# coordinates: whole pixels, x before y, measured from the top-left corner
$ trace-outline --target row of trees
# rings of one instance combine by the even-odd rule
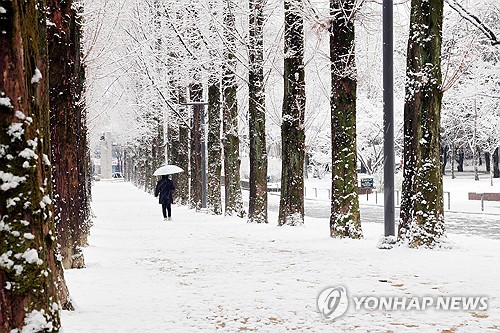
[[[88,104],[99,105],[109,93],[118,94],[129,131],[124,155],[126,176],[150,192],[154,188],[153,171],[164,162],[165,152],[169,162],[191,171],[177,178],[180,202],[198,210],[202,204],[202,142],[208,137],[209,185],[207,207],[213,214],[222,214],[221,172],[224,162],[225,214],[244,216],[240,180],[241,101],[246,101],[250,160],[250,191],[249,222],[267,223],[267,119],[279,118],[282,167],[279,225],[301,225],[304,221],[304,162],[306,151],[306,90],[305,67],[308,62],[304,26],[306,20],[329,37],[328,67],[330,91],[332,189],[330,227],[331,237],[362,238],[357,189],[356,111],[359,74],[356,70],[355,21],[364,1],[330,0],[328,9],[322,14],[303,0],[284,0],[283,28],[277,39],[283,38],[283,64],[270,60],[278,48],[265,49],[266,23],[277,16],[266,11],[267,1],[251,0],[248,4],[248,15],[236,16],[236,2],[231,0],[194,1],[189,4],[156,0],[104,3],[118,8],[125,16],[119,24],[125,35],[117,37],[121,43],[110,43],[117,21],[105,29],[95,1],[87,0],[83,11],[98,22],[82,42],[80,7],[69,0],[0,1],[0,171],[2,199],[0,203],[0,300],[0,326],[2,331],[16,331],[27,327],[34,331],[57,331],[60,325],[59,310],[71,306],[62,268],[84,267],[81,247],[85,245],[90,225],[90,187],[85,105],[81,97],[86,93]],[[438,245],[444,233],[440,147],[441,104],[445,85],[442,78],[441,61],[443,1],[412,0],[407,56],[403,135],[404,178],[399,240],[413,247]],[[453,0],[448,0],[452,7],[486,36],[484,62],[496,65],[499,53],[493,48],[498,42],[492,30]],[[266,96],[270,74],[266,61],[283,76],[281,116],[269,115]],[[491,158],[498,143],[475,132],[479,119],[486,119],[483,126],[497,124],[495,116],[477,110],[487,110],[486,101],[475,102],[470,117],[474,120],[473,143],[484,142]],[[90,86],[92,93],[84,92],[84,60],[89,62],[94,77],[101,74],[107,82],[105,89]],[[485,74],[483,85],[492,87],[484,97],[497,98],[498,80]],[[208,136],[205,131],[203,91],[208,91]],[[249,78],[239,75],[238,66],[246,67]],[[100,117],[111,120],[104,107]],[[85,44],[86,55],[81,54],[81,42]],[[246,27],[246,34],[239,34],[241,25]]]
[[[239,129],[238,121],[247,123],[250,161],[250,194],[248,218],[250,222],[267,222],[267,166],[266,119],[272,118],[267,110],[265,98],[270,76],[269,59],[276,50],[268,51],[264,46],[267,39],[265,23],[273,18],[265,8],[270,4],[255,0],[247,3],[248,15],[235,16],[236,2],[228,0],[198,1],[188,6],[173,2],[148,2],[149,16],[142,15],[143,4],[136,4],[137,15],[127,30],[129,37],[126,55],[142,62],[132,67],[142,69],[131,72],[130,80],[141,80],[143,84],[135,84],[133,89],[140,88],[136,102],[151,111],[151,99],[161,106],[154,114],[168,123],[166,135],[168,161],[191,171],[191,183],[181,177],[179,181],[181,203],[186,203],[191,192],[190,206],[199,210],[201,197],[200,141],[204,139],[204,129],[199,117],[202,109],[199,105],[189,106],[185,103],[201,102],[200,89],[208,92],[208,209],[215,214],[222,214],[220,186],[221,160],[224,160],[225,213],[243,215],[240,183],[239,138],[243,136]],[[319,34],[327,33],[329,37],[330,107],[331,128],[330,139],[330,161],[332,172],[332,213],[330,217],[330,232],[332,237],[362,237],[357,192],[356,112],[358,75],[356,71],[355,22],[366,3],[362,1],[329,1],[328,13],[323,15],[310,5],[298,0],[284,1],[283,48],[283,93],[281,119],[281,196],[278,225],[298,225],[303,223],[304,211],[303,203],[306,111],[304,20],[315,26]],[[442,198],[441,152],[441,109],[443,92],[455,83],[446,74],[444,82],[441,76],[441,49],[444,2],[411,1],[410,28],[408,42],[404,107],[400,150],[404,161],[403,201],[399,234],[400,240],[414,246],[435,246],[444,233]],[[131,163],[135,163],[136,174],[147,182],[153,168],[144,168],[137,161],[148,163],[156,158],[129,154]],[[364,161],[373,171],[381,166],[381,142],[376,139],[383,132],[374,130],[372,139],[375,156],[371,163]],[[456,77],[463,77],[463,68],[453,68],[452,59],[446,65],[452,67]],[[248,103],[246,114],[239,111],[238,103]],[[249,77],[242,76],[236,66],[244,66]],[[153,184],[140,183],[150,192]],[[188,144],[191,148],[189,164],[186,153]],[[470,13],[459,12],[459,17],[471,17]],[[158,73],[141,73],[155,67]],[[240,26],[247,27],[242,35]]]
[[[59,309],[73,309],[64,278],[63,268],[84,267],[84,262],[81,247],[85,245],[90,225],[90,184],[85,105],[82,101],[85,80],[81,51],[81,20],[78,7],[71,1],[50,0],[0,1],[0,73],[0,174],[2,199],[0,203],[0,332],[31,331],[57,332],[60,326]]]
[[[133,84],[137,105],[149,104],[147,111],[155,115],[144,117],[143,112],[138,116],[147,121],[156,118],[166,122],[167,151],[168,161],[190,171],[190,185],[182,174],[178,180],[180,203],[187,203],[187,197],[190,192],[190,207],[200,209],[200,142],[204,136],[200,123],[201,106],[195,104],[201,100],[200,89],[202,83],[208,87],[208,185],[207,207],[214,214],[222,214],[220,186],[221,158],[224,162],[225,214],[244,215],[240,183],[240,135],[238,125],[238,81],[236,66],[242,63],[240,48],[242,41],[237,29],[233,1],[210,1],[206,4],[197,3],[193,6],[155,1],[148,3],[149,16],[137,15],[126,30],[130,38],[124,54],[134,54],[130,58],[133,67],[141,70],[130,72],[130,80],[141,82]],[[354,18],[356,7],[354,3],[332,2],[331,12],[339,24],[331,24],[331,28],[348,25],[332,35],[331,54],[337,59],[332,64],[333,82],[332,117],[338,123],[332,127],[338,149],[338,177],[335,186],[334,198],[344,198],[334,204],[332,219],[332,236],[361,236],[357,198],[355,127],[356,120],[355,113]],[[303,223],[304,213],[303,195],[304,189],[305,125],[304,32],[304,6],[301,1],[286,1],[284,8],[285,18],[284,41],[285,53],[281,140],[282,175],[279,225],[297,225]],[[265,91],[266,75],[264,45],[265,1],[250,1],[249,6],[247,41],[243,42],[248,52],[248,60],[243,62],[248,69],[248,135],[250,153],[250,179],[249,222],[267,223],[267,160]],[[159,160],[152,155],[153,147],[160,146],[152,138],[161,136],[161,127],[156,125],[145,126],[145,131],[138,131],[137,147],[129,149],[126,154],[126,175],[149,192],[154,185],[148,181],[154,168],[146,166]],[[210,20],[199,20],[200,12],[210,13]],[[349,84],[348,88],[337,91],[337,87],[345,82]],[[188,141],[190,140],[190,161],[186,158]],[[165,73],[168,78],[168,85],[161,84]],[[349,111],[345,119],[345,107],[338,107],[342,102]],[[135,11],[139,14],[142,4],[138,4]],[[155,107],[157,102],[166,112]],[[187,24],[199,19],[196,25]],[[343,132],[345,128],[349,128],[347,135]]]

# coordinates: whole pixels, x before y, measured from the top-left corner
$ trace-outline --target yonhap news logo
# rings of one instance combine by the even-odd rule
[[[349,306],[349,302],[346,288],[342,286],[338,286],[336,287],[330,287],[323,290],[319,295],[317,299],[317,304],[318,308],[324,320],[334,320],[340,317],[345,314]]]
[[[403,296],[355,296],[349,297],[346,288],[343,286],[327,287],[320,292],[317,298],[317,307],[324,320],[331,321],[339,318],[345,314],[351,305],[351,310],[358,311],[424,311],[430,309],[444,311],[484,311],[488,310],[489,300],[487,296]]]

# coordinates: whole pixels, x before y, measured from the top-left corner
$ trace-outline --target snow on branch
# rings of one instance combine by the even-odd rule
[[[500,44],[500,42],[497,38],[493,31],[482,21],[475,15],[471,13],[467,10],[460,4],[453,0],[445,0],[450,6],[453,9],[462,17],[468,21],[481,31],[490,41],[492,45],[496,45]]]

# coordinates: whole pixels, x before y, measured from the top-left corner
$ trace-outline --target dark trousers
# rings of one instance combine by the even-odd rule
[[[171,217],[171,204],[170,202],[167,204],[162,204],[162,209],[163,217],[166,218],[167,216],[167,211],[168,213],[168,217]]]

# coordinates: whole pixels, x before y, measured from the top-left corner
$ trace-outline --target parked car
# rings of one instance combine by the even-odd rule
[[[122,173],[120,172],[116,172],[112,174],[112,178],[115,179],[119,180],[119,179],[123,180],[123,178],[124,178]]]

